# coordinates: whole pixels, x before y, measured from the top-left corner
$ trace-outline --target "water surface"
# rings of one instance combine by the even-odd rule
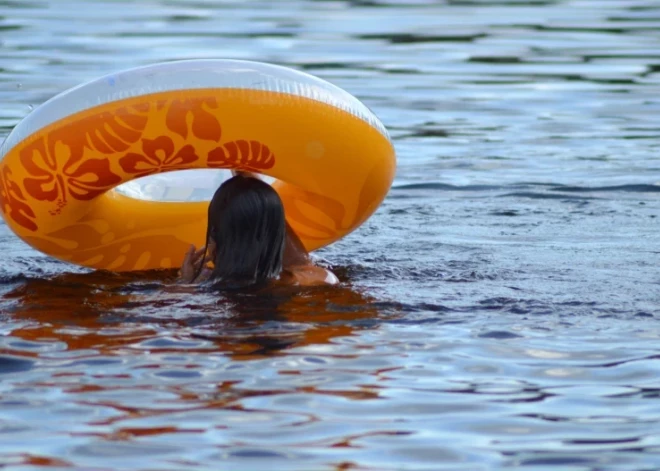
[[[394,188],[379,210],[359,231],[317,254],[333,266],[343,282],[339,288],[276,292],[268,296],[238,295],[229,298],[183,293],[168,285],[173,273],[114,275],[86,272],[35,253],[0,224],[0,243],[5,252],[0,271],[0,465],[6,469],[157,470],[202,469],[281,470],[652,470],[660,468],[660,326],[660,46],[660,4],[653,0],[241,1],[4,1],[0,1],[0,134],[4,138],[21,118],[56,93],[105,73],[164,60],[222,57],[270,61],[313,73],[354,93],[379,115],[392,133],[400,160]]]

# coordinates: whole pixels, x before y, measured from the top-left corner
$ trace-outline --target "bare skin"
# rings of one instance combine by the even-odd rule
[[[282,262],[282,272],[279,279],[280,282],[288,285],[307,286],[334,285],[339,283],[337,277],[330,271],[314,264],[299,237],[287,222],[284,252]],[[211,270],[207,265],[215,259],[216,246],[214,240],[208,239],[206,248],[196,249],[194,245],[190,247],[185,256],[183,264],[179,274],[179,283],[199,283],[205,281],[211,275]],[[258,178],[256,174],[245,172],[232,172],[236,174]],[[197,278],[196,275],[201,262],[204,266]]]
[[[326,285],[334,285],[339,283],[337,277],[330,271],[314,264],[300,239],[287,222],[284,253],[283,258],[283,271],[279,279],[288,284],[305,286]]]

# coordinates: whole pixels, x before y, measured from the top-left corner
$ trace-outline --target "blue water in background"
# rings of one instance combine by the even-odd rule
[[[306,71],[341,86],[365,102],[387,124],[397,148],[399,165],[394,187],[377,213],[359,231],[319,253],[344,281],[340,288],[276,294],[266,299],[182,295],[170,289],[162,274],[118,275],[90,274],[33,252],[1,224],[0,305],[0,466],[13,471],[33,469],[450,470],[660,470],[660,220],[660,3],[654,0],[238,1],[171,0],[133,1],[0,1],[0,138],[36,106],[69,87],[114,71],[165,60],[200,58],[237,58],[273,62]]]

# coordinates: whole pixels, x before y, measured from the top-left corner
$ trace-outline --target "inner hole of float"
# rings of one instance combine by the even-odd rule
[[[174,202],[190,202],[209,201],[217,189],[223,182],[232,177],[231,171],[222,169],[191,169],[157,174],[144,177],[124,183],[114,189],[119,193],[139,200]],[[276,180],[264,175],[260,175],[261,179],[271,184]]]

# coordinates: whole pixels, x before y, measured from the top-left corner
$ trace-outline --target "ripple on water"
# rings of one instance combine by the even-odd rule
[[[312,72],[356,94],[385,121],[394,138],[400,162],[393,188],[378,212],[355,233],[320,252],[344,282],[339,288],[228,299],[205,293],[182,294],[171,288],[172,272],[116,276],[79,269],[33,252],[0,223],[0,243],[7,253],[0,268],[0,460],[7,469],[209,469],[476,470],[499,469],[607,471],[657,468],[659,459],[658,306],[658,150],[660,5],[655,1],[508,0],[223,2],[174,0],[154,3],[64,0],[56,2],[0,2],[2,41],[0,77],[0,136],[52,95],[104,73],[163,60],[218,57],[265,60]]]
[[[4,375],[7,374],[24,372],[32,369],[34,363],[35,362],[18,357],[3,355],[0,358],[0,374]]]

